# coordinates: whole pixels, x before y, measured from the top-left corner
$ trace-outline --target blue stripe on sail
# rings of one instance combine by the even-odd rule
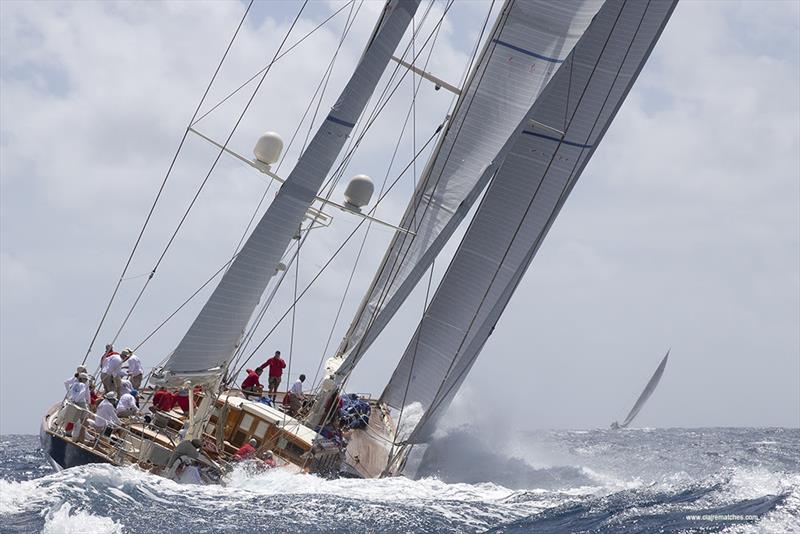
[[[529,131],[524,129],[521,133],[553,141],[558,143],[562,143],[567,145],[585,149],[588,148],[592,148],[592,145],[587,144],[583,144],[565,140],[560,139],[560,138],[536,132]]]
[[[555,63],[562,63],[565,61],[563,60],[546,56],[536,53],[497,39],[492,40],[497,44],[522,53],[540,59],[550,62]]]
[[[330,116],[327,116],[326,120],[330,120],[332,122],[345,126],[349,128],[352,128],[356,125],[345,121],[332,116],[333,115],[328,115]]]

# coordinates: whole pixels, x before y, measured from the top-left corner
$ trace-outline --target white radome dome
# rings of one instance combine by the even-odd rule
[[[284,145],[283,141],[280,135],[274,132],[266,132],[260,136],[253,150],[254,155],[259,162],[269,165],[276,163],[280,158]]]
[[[344,193],[345,203],[346,206],[357,211],[368,204],[374,191],[374,184],[370,177],[362,174],[354,176],[350,181]]]

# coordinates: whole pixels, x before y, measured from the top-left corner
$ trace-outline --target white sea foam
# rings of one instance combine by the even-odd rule
[[[122,525],[110,518],[97,516],[82,510],[78,510],[72,511],[72,506],[68,503],[63,503],[57,508],[46,513],[45,522],[43,529],[43,534],[120,534],[123,532]]]
[[[0,516],[19,513],[23,511],[42,506],[53,500],[53,495],[47,492],[43,492],[38,481],[42,479],[21,482],[9,481],[0,478]]]
[[[227,479],[229,488],[242,489],[264,495],[308,494],[313,493],[339,496],[368,501],[414,501],[453,500],[469,502],[480,501],[498,501],[508,498],[514,491],[492,483],[470,484],[449,484],[434,478],[413,480],[403,477],[364,480],[343,478],[330,480],[307,474],[296,474],[278,470],[269,471],[259,474],[252,474],[238,467]]]

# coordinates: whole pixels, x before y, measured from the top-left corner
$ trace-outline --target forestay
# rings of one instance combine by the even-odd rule
[[[240,251],[183,339],[165,364],[164,369],[174,382],[190,377],[196,382],[215,378],[222,372],[234,353],[250,318],[292,237],[297,233],[304,216],[344,145],[417,9],[419,0],[392,0],[387,3],[372,38],[344,90],[262,218]]]
[[[533,102],[572,49],[602,4],[602,0],[533,0],[535,1],[507,1],[457,102],[447,130],[426,168],[400,225],[414,230],[415,234],[397,234],[391,243],[380,267],[335,357],[328,362],[327,375],[334,371],[336,381],[340,383],[397,311],[469,210],[502,160],[501,150]]]
[[[551,81],[511,140],[513,146],[489,187],[479,208],[382,397],[388,404],[397,408],[413,405],[426,411],[408,440],[408,444],[424,441],[433,429],[436,418],[449,404],[474,362],[558,213],[634,82],[674,8],[676,0],[653,0],[649,2],[609,0],[603,7],[570,56]]]

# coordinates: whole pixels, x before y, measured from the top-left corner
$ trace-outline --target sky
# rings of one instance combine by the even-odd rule
[[[685,0],[679,4],[643,72],[565,206],[450,410],[447,424],[492,420],[512,429],[602,427],[624,417],[668,348],[672,354],[661,384],[634,425],[654,427],[741,426],[800,427],[800,2],[770,0],[751,2]],[[3,2],[0,10],[0,433],[36,433],[44,411],[63,396],[63,384],[81,361],[183,133],[247,5],[240,2]],[[272,67],[231,139],[230,148],[248,156],[262,131],[278,131],[287,143],[299,122],[302,127],[277,173],[287,175],[306,137],[334,101],[369,36],[382,3],[366,1],[357,12],[348,7]],[[231,256],[268,184],[234,158],[222,157],[115,345],[135,346]],[[251,364],[279,349],[292,357],[290,373],[314,375],[321,359],[334,351],[391,237],[390,230],[372,227],[337,321],[336,313],[362,238],[349,243],[297,306],[294,338],[287,318],[266,341]],[[87,362],[96,367],[104,343],[112,339],[217,154],[200,138],[189,136]],[[386,172],[413,94],[409,77],[381,114],[348,167],[347,175],[370,174],[379,188],[387,176],[390,184],[445,116],[453,96],[423,83],[393,166]],[[248,15],[201,109],[207,110],[269,62],[299,9],[294,2],[257,2]],[[353,391],[380,393],[422,314],[425,289],[420,287],[363,360],[348,384]],[[445,19],[427,70],[452,83],[459,84],[490,4],[460,2]],[[336,212],[330,228],[314,230],[300,256],[298,286],[305,287],[359,220]],[[146,368],[156,365],[175,347],[209,293],[209,286],[137,351]],[[197,124],[200,131],[222,142],[229,134],[255,86],[251,84]],[[382,201],[378,216],[397,223],[428,151]],[[356,18],[338,54],[315,121],[301,119],[326,68],[339,42],[349,14]],[[294,43],[345,3],[312,1],[286,42]],[[261,339],[288,307],[294,286],[293,272],[279,290],[256,336]],[[417,21],[425,37],[444,7],[438,1],[427,19]],[[457,243],[454,239],[434,268],[434,282],[441,276]],[[341,199],[342,182],[332,196]]]

